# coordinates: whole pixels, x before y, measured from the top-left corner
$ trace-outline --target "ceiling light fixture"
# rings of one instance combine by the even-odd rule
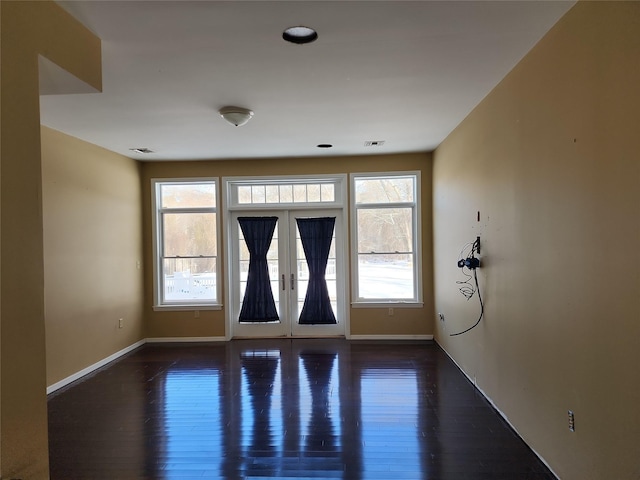
[[[334,146],[331,144],[319,144],[318,143],[317,148],[331,148]]]
[[[318,36],[317,32],[313,29],[309,27],[303,26],[294,26],[288,28],[284,30],[282,36],[285,41],[296,44],[307,44],[313,42],[317,40]]]
[[[145,147],[141,147],[137,148],[131,148],[128,150],[141,154],[147,154],[154,153],[153,151]]]
[[[245,108],[232,106],[227,106],[220,109],[219,113],[223,119],[224,119],[229,123],[235,126],[241,126],[247,123],[251,119],[254,114],[253,111],[249,110]]]

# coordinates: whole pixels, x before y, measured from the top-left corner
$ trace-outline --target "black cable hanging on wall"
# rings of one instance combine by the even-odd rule
[[[484,306],[479,287],[477,275],[477,270],[480,266],[480,260],[475,255],[480,253],[480,239],[479,235],[471,245],[471,251],[467,256],[464,253],[469,244],[465,245],[462,250],[457,264],[467,278],[466,280],[455,282],[460,285],[459,290],[468,301],[473,297],[476,292],[478,297],[481,309],[478,320],[470,327],[460,332],[450,334],[450,336],[457,336],[468,332],[477,326],[483,318],[484,310]],[[474,275],[469,274],[466,270],[470,270]],[[474,284],[470,283],[473,277]]]

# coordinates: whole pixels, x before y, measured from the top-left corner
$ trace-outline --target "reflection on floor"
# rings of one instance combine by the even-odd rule
[[[408,479],[551,479],[555,478],[514,433],[436,345],[428,342],[353,342],[333,339],[235,340],[229,343],[188,345],[146,345],[96,373],[51,395],[48,402],[51,480],[114,479],[267,479],[298,478],[403,480]]]

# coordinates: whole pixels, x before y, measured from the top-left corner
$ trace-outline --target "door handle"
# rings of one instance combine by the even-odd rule
[[[291,290],[294,290],[294,277],[295,279],[293,272],[290,277],[290,280]]]
[[[282,290],[284,291],[286,289],[285,278],[285,274],[282,274]]]

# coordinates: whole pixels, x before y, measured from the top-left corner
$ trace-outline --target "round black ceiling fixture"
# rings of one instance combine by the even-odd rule
[[[294,26],[288,28],[284,30],[282,36],[284,40],[291,43],[300,44],[307,44],[317,40],[318,36],[317,32],[313,29],[309,27],[303,26]]]
[[[331,148],[334,146],[331,144],[318,144],[317,147],[320,148]]]

